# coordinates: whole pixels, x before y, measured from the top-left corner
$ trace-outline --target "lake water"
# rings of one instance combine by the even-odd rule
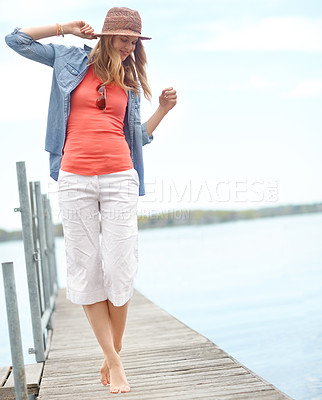
[[[139,234],[139,249],[140,265],[135,288],[180,320],[207,337],[246,366],[297,400],[322,400],[322,239],[322,213],[270,218],[218,224],[142,230]],[[0,243],[0,262],[14,261],[26,364],[34,362],[34,357],[27,354],[27,350],[32,344],[26,277],[22,242]],[[10,352],[2,281],[0,284],[0,366],[10,364]],[[62,238],[58,238],[56,244],[60,287],[65,286],[64,242]]]

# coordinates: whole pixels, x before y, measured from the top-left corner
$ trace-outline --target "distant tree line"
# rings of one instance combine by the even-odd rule
[[[298,214],[315,213],[322,212],[322,203],[316,203],[312,204],[290,205],[261,208],[262,209],[234,210],[208,210],[204,209],[194,210],[171,210],[146,216],[138,215],[138,223],[139,229],[148,229],[164,227],[188,225],[209,224],[220,223],[259,218],[282,216]],[[0,241],[19,240],[23,239],[21,230],[17,231],[8,231],[0,229]],[[60,223],[55,226],[55,236],[63,236],[63,229]]]

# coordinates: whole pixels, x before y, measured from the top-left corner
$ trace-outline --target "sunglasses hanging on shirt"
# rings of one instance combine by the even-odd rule
[[[96,101],[96,105],[100,110],[104,110],[106,112],[107,94],[106,86],[101,84],[97,88],[97,90],[100,94]]]

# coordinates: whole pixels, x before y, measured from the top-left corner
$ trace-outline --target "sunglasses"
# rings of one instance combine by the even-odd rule
[[[104,110],[106,112],[107,95],[106,86],[104,85],[99,85],[96,90],[98,91],[100,95],[96,101],[96,105],[100,110]]]

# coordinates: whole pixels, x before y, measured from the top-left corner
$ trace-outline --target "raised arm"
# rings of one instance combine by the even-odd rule
[[[90,25],[84,21],[74,21],[69,23],[60,24],[63,34],[73,34],[73,35],[88,39],[94,39],[95,37],[91,35],[94,33],[94,29]],[[25,33],[35,40],[43,39],[43,38],[55,36],[57,35],[57,24],[44,26],[24,28],[20,30],[20,31]]]
[[[21,29],[17,28],[10,34],[6,35],[5,40],[8,46],[10,47],[19,54],[34,61],[53,67],[55,56],[54,46],[51,44],[44,44],[36,41],[40,39],[57,35],[57,24],[45,26],[25,28]],[[92,34],[94,30],[84,21],[75,21],[61,25],[64,34],[72,34],[83,38],[92,39],[96,38]]]
[[[168,88],[164,89],[159,97],[159,106],[158,108],[145,124],[146,130],[149,136],[150,136],[156,128],[167,113],[176,105],[177,101],[177,96],[176,92],[172,86]]]

